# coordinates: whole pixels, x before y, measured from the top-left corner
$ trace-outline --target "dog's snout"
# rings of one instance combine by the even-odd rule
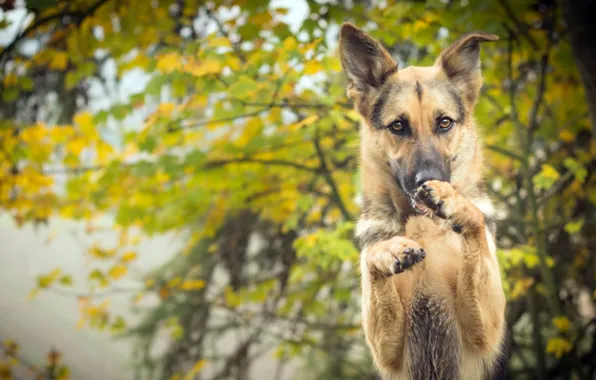
[[[415,176],[415,181],[417,188],[423,184],[428,181],[434,180],[443,181],[449,181],[446,177],[444,172],[436,168],[428,168],[418,172]]]

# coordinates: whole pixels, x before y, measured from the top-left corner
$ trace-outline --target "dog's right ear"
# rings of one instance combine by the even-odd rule
[[[344,23],[341,28],[340,35],[340,53],[341,63],[348,80],[348,96],[355,100],[358,100],[371,89],[378,88],[382,85],[389,76],[397,71],[397,64],[386,50],[380,43],[370,36],[350,23]]]

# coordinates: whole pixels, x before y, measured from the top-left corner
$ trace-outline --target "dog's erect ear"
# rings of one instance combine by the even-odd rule
[[[349,83],[348,88],[348,95],[356,100],[372,88],[378,88],[384,83],[388,76],[397,71],[397,64],[386,50],[380,43],[370,36],[350,23],[344,23],[341,28],[340,35],[340,54],[342,67],[346,74]]]
[[[480,58],[480,42],[495,41],[500,38],[492,34],[481,32],[473,32],[464,35],[449,47],[443,51],[437,59],[435,65],[441,67],[447,76],[457,88],[461,91],[469,105],[472,106],[475,102],[482,85],[482,80]]]

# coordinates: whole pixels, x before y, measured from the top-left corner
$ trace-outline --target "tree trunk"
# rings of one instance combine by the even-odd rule
[[[592,126],[592,136],[596,139],[596,28],[594,25],[594,15],[596,15],[596,1],[588,0],[561,0],[564,19],[568,29],[569,38],[575,59],[579,69],[591,118]]]

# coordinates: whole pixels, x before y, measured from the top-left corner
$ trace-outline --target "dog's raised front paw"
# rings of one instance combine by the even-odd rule
[[[433,180],[425,183],[419,187],[416,193],[416,200],[423,203],[427,207],[432,210],[436,216],[445,219],[449,219],[453,216],[455,199],[457,193],[449,183],[440,181]]]
[[[398,274],[413,268],[417,264],[423,261],[426,256],[426,253],[419,244],[412,240],[401,236],[398,236],[388,240],[379,242],[368,247],[364,253],[367,266],[371,273],[387,276]]]

